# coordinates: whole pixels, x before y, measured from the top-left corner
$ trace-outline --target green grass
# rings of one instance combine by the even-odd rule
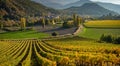
[[[97,39],[99,39],[102,34],[109,34],[116,35],[116,36],[120,35],[120,29],[104,29],[90,28],[84,28],[83,31],[78,35],[80,36],[88,38]]]
[[[31,31],[28,30],[24,31],[20,31],[12,32],[0,33],[0,39],[18,39],[31,38],[40,38],[38,39],[44,38],[50,36],[49,34],[41,33],[35,32],[37,31]]]

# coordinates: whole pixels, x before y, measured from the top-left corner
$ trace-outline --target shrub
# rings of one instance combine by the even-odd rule
[[[73,21],[67,21],[69,22],[64,22],[63,24],[63,28],[70,28],[74,26]]]
[[[114,36],[113,38],[113,35],[106,35],[102,34],[100,38],[101,43],[103,41],[104,42],[111,43],[120,44],[120,37],[116,37]]]
[[[116,37],[113,42],[113,43],[118,44],[120,44],[120,37]]]
[[[110,35],[106,35],[105,37],[105,41],[109,43],[113,42],[112,41],[112,36]]]
[[[100,41],[104,41],[110,43],[111,43],[113,39],[112,36],[113,35],[106,35],[102,34],[101,38],[100,36]]]
[[[57,36],[59,34],[57,32],[53,32],[52,35],[53,36]]]

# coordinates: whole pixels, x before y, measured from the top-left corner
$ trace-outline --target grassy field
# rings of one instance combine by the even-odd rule
[[[83,24],[87,27],[98,28],[120,28],[120,20],[96,20],[92,21],[88,21],[85,23]]]
[[[120,29],[106,29],[100,28],[102,29],[94,28],[84,28],[83,31],[78,35],[80,36],[88,38],[97,39],[99,39],[100,38],[102,34],[111,34],[116,36],[120,35]]]
[[[80,36],[88,38],[97,39],[99,39],[102,34],[111,34],[116,36],[120,35],[120,20],[94,20],[92,21],[88,21],[84,23],[84,25],[85,27],[79,35]]]
[[[20,31],[12,32],[0,33],[0,39],[17,39],[30,38],[44,38],[50,36],[49,34],[41,33],[35,32],[37,31],[31,31],[28,30],[24,31]]]

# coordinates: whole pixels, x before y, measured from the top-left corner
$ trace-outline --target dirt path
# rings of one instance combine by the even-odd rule
[[[82,32],[83,28],[84,28],[83,25],[79,25],[81,26],[77,28],[77,30],[72,34],[77,35],[81,32]]]

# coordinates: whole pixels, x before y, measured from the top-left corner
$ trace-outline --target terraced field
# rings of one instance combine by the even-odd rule
[[[90,40],[90,41],[86,39],[74,38],[69,38],[65,40],[64,39],[52,40],[39,40],[35,39],[31,40],[25,39],[27,40],[0,40],[0,66],[120,66],[120,45],[110,44],[104,43],[100,43]]]

